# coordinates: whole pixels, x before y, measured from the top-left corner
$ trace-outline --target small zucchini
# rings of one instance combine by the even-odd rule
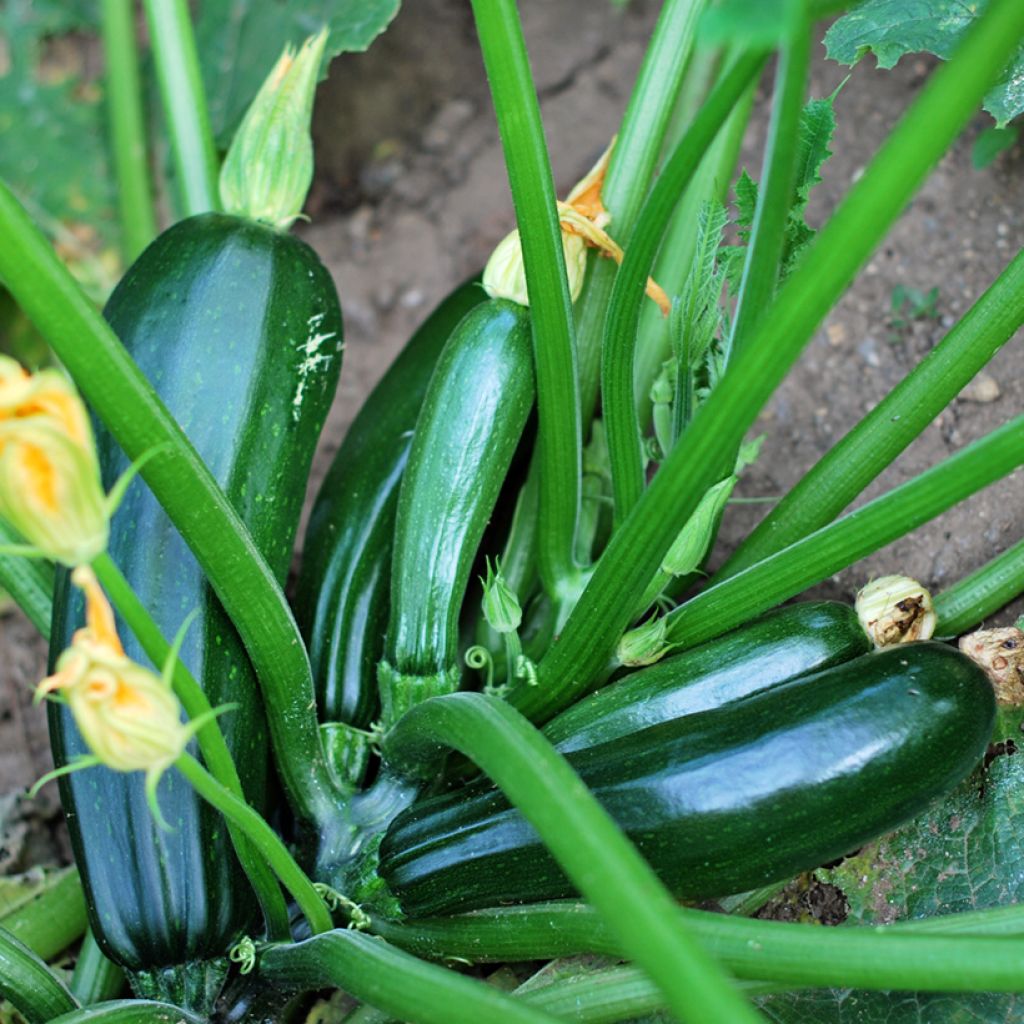
[[[591,747],[668,720],[719,707],[794,678],[838,664],[869,652],[873,648],[852,607],[836,602],[807,602],[779,608],[721,637],[623,677],[570,707],[547,724],[544,735],[563,753]]]
[[[341,357],[341,318],[333,282],[313,251],[300,240],[237,217],[206,213],[174,225],[147,248],[114,291],[105,309],[106,318],[188,435],[248,527],[279,581],[286,577],[313,452],[335,390]],[[157,798],[172,831],[161,831],[147,806],[141,776],[97,767],[61,779],[61,792],[94,932],[105,954],[133,972],[133,984],[144,993],[203,1005],[222,973],[216,964],[252,920],[257,903],[235,859],[224,821],[173,768],[162,777]],[[266,806],[269,754],[261,698],[245,650],[191,552],[147,487],[139,480],[133,483],[112,521],[110,553],[168,638],[194,609],[201,613],[186,635],[180,655],[215,706],[230,702],[235,709],[219,720],[251,805]],[[52,654],[60,653],[81,620],[83,608],[64,580],[56,592]],[[50,705],[51,738],[58,766],[83,752],[83,742],[67,709]],[[97,436],[104,476],[108,486],[126,467],[126,457],[102,428]],[[122,633],[128,655],[145,663],[145,655],[126,630]]]
[[[985,752],[996,714],[992,690],[983,672],[967,658],[944,645],[922,642],[875,652],[721,707],[672,720],[567,756],[581,777],[677,896],[701,900],[771,884],[843,855],[903,822],[965,777]],[[477,783],[463,790],[424,800],[396,817],[380,845],[379,875],[407,915],[415,917],[462,912],[507,901],[531,902],[574,895],[572,887],[526,820],[495,789]]]
[[[387,622],[392,542],[400,481],[409,455],[414,426],[431,376],[443,346],[463,316],[486,297],[477,281],[462,284],[431,313],[369,396],[347,434],[317,495],[305,537],[302,569],[296,590],[296,614],[308,646],[322,722],[343,723],[365,730],[377,711],[376,665],[383,653],[383,637]]]
[[[461,676],[458,660],[458,619],[472,565],[534,401],[534,377],[529,314],[526,308],[506,299],[487,299],[465,315],[448,340],[430,382],[418,420],[399,494],[392,559],[390,612],[383,657],[378,667],[383,723],[390,726],[410,705],[432,695],[457,690]]]

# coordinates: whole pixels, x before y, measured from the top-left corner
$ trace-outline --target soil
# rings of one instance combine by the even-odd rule
[[[308,210],[313,222],[299,230],[332,271],[345,309],[347,347],[341,385],[318,457],[310,492],[317,486],[363,398],[420,321],[453,286],[477,270],[513,222],[504,166],[468,5],[461,0],[409,0],[389,30],[366,54],[343,56],[318,94],[315,123],[318,170]],[[746,497],[780,495],[934,346],[1023,244],[1024,155],[1018,147],[981,172],[971,167],[971,142],[991,120],[980,115],[940,165],[811,344],[754,428],[767,435],[760,461],[744,475],[739,493]],[[619,10],[604,0],[521,0],[524,27],[537,79],[558,189],[562,195],[603,150],[621,115],[659,5],[638,0]],[[940,590],[1024,535],[1024,472],[1020,471],[913,534],[815,589],[816,594],[845,598],[871,577],[900,570]],[[838,133],[810,212],[812,224],[827,217],[926,78],[932,61],[907,58],[891,72],[876,71],[871,60],[855,68],[836,102]],[[50,766],[43,711],[31,706],[32,685],[45,673],[45,646],[16,611],[0,617],[0,793],[22,790]],[[874,497],[1005,422],[1024,405],[1024,379],[1019,335],[864,496]],[[896,285],[939,289],[935,315],[898,330],[890,325],[890,298]],[[767,118],[770,78],[765,78],[742,156],[756,178]],[[763,514],[756,505],[732,505],[724,521],[720,558]],[[831,94],[848,72],[826,60],[819,46],[814,63],[811,96]],[[992,621],[1006,625],[1024,610],[1019,601]]]

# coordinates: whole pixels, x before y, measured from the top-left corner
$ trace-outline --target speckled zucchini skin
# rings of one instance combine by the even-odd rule
[[[183,221],[159,236],[129,270],[108,301],[104,315],[192,441],[248,527],[280,581],[286,576],[314,448],[334,393],[341,361],[342,327],[337,297],[329,275],[311,249],[299,240],[239,218],[210,213]],[[173,769],[159,785],[159,803],[172,831],[158,829],[144,799],[142,777],[97,767],[63,778],[61,790],[77,861],[85,884],[91,924],[107,956],[150,978],[221,955],[253,919],[257,904],[236,862],[222,817],[207,807]],[[219,719],[251,804],[265,805],[269,758],[265,720],[255,678],[240,641],[190,551],[142,479],[134,481],[112,523],[110,552],[168,638],[174,636],[190,611],[201,612],[184,639],[181,656],[215,706],[229,702],[237,708]],[[82,619],[81,600],[64,579],[58,584],[51,655],[57,657]],[[51,705],[50,722],[55,759],[61,765],[85,750],[67,710]],[[105,483],[109,486],[128,463],[107,432],[98,427],[98,442]],[[148,661],[126,628],[121,631],[128,654],[144,663]],[[173,977],[160,982],[175,989]]]
[[[385,659],[399,673],[424,675],[450,671],[457,661],[458,618],[474,558],[533,404],[535,392],[529,311],[505,299],[488,299],[466,314],[451,335],[439,359],[420,412],[399,497],[393,549],[390,614],[385,647]]]
[[[852,607],[836,602],[805,602],[779,608],[723,636],[625,676],[570,707],[547,724],[543,732],[564,753],[591,747],[675,718],[719,707],[795,678],[866,654],[873,648]]]
[[[872,653],[710,711],[688,715],[568,756],[575,769],[676,895],[701,900],[780,881],[842,855],[903,822],[965,777],[985,752],[995,717],[993,690],[983,672],[960,652],[936,643],[918,643]],[[462,912],[507,901],[531,902],[574,895],[572,887],[531,827],[494,789],[479,784],[420,802],[396,818],[381,843],[379,873],[406,913],[415,917]]]
[[[303,546],[303,563],[296,593],[296,614],[308,646],[322,720],[365,728],[371,723],[377,707],[376,665],[382,654],[388,616],[392,543],[400,484],[428,384],[443,347],[464,314],[487,298],[481,286],[474,281],[461,285],[429,315],[367,399],[335,457],[314,504]]]

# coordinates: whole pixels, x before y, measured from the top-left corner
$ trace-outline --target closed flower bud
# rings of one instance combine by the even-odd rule
[[[891,575],[874,580],[858,592],[855,605],[860,623],[877,648],[889,647],[900,643],[928,639],[933,635],[937,621],[930,593],[918,582],[906,576]]]
[[[687,575],[700,567],[715,537],[718,521],[737,481],[737,476],[730,476],[712,487],[705,493],[697,507],[680,532],[662,561],[661,569],[666,575],[677,576]]]
[[[500,634],[508,634],[517,632],[522,620],[522,612],[517,596],[504,579],[499,566],[495,570],[488,562],[482,605],[484,617],[490,627]]]
[[[0,515],[10,523],[34,549],[46,557],[70,566],[89,562],[105,550],[108,536],[108,510],[93,449],[83,447],[61,429],[60,423],[44,414],[23,419],[0,420]]]
[[[219,185],[222,204],[226,212],[266,223],[284,231],[300,215],[313,177],[313,150],[310,129],[314,94],[328,34],[326,29],[306,40],[297,53],[290,45],[286,48],[250,106],[231,144],[221,172]]]
[[[623,666],[636,667],[652,664],[661,659],[674,646],[667,641],[667,621],[664,616],[655,615],[642,624],[627,632],[621,637],[617,649],[618,660]]]
[[[524,263],[518,230],[513,230],[496,247],[486,265],[482,281],[484,289],[491,298],[502,298],[511,300],[523,306],[529,306]],[[582,290],[587,264],[586,244],[580,236],[562,231],[561,237],[571,298],[574,303]]]

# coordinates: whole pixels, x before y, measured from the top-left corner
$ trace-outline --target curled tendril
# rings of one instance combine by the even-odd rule
[[[348,917],[348,928],[356,930],[366,930],[372,922],[370,916],[363,910],[361,906],[325,883],[314,883],[314,888],[332,911],[340,911]]]
[[[496,688],[494,684],[494,667],[493,658],[489,650],[481,645],[474,645],[467,650],[464,657],[465,664],[470,668],[476,671],[484,671],[486,680],[483,689],[485,693],[492,694],[496,692]]]
[[[231,962],[239,964],[241,974],[245,975],[250,973],[255,967],[257,959],[257,947],[253,939],[248,936],[243,936],[230,950],[228,955]]]

